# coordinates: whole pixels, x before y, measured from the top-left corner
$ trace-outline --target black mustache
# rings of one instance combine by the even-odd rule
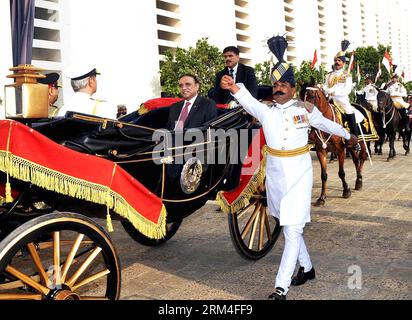
[[[276,91],[278,92],[273,93],[273,96],[281,96],[286,94],[280,91]]]

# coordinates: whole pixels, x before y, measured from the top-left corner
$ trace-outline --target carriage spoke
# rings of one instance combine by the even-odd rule
[[[43,296],[39,294],[0,294],[0,301],[3,300],[42,300]]]
[[[53,242],[42,242],[41,244],[40,242],[37,246],[40,251],[43,250],[48,249],[53,247]],[[73,246],[75,242],[71,240],[62,240],[61,239],[60,244],[61,247],[66,246]],[[92,241],[83,241],[81,244],[81,246],[85,246],[94,244],[94,242]]]
[[[260,223],[259,236],[260,234],[259,241],[259,251],[261,251],[263,249],[264,245],[265,224],[266,218],[266,208],[263,208],[265,209],[261,211],[260,219]]]
[[[251,234],[251,236],[249,240],[249,249],[252,250],[253,248],[255,238],[260,219],[260,214],[262,211],[262,206],[260,206],[260,208],[259,212],[256,217],[254,222],[253,227]]]
[[[93,261],[102,250],[101,248],[95,248],[91,254],[89,256],[79,268],[72,277],[68,280],[66,284],[70,287],[73,287],[75,283],[78,279],[83,273],[87,268]]]
[[[73,262],[75,256],[79,248],[82,243],[84,236],[83,234],[79,234],[76,239],[71,250],[68,255],[67,259],[63,267],[62,272],[61,281],[64,282],[67,276],[68,271]]]
[[[46,295],[50,292],[49,288],[46,287],[37,282],[28,276],[24,274],[10,265],[8,265],[5,270],[5,271],[23,282],[36,290],[41,293],[45,295]]]
[[[269,219],[268,214],[266,209],[265,208],[265,213],[264,218],[265,216],[265,222],[266,230],[269,242],[270,241],[272,241],[272,235],[270,227]]]
[[[48,276],[41,261],[41,260],[33,243],[27,244],[27,248],[32,259],[36,267],[39,272],[39,277],[40,275],[41,282],[44,286],[49,287],[49,283],[50,283]]]
[[[60,232],[54,232],[53,235],[53,253],[54,273],[54,283],[55,287],[60,286],[61,284],[61,275],[60,254]]]
[[[259,212],[261,205],[261,203],[258,203],[256,207],[254,212],[249,220],[246,225],[242,233],[241,237],[244,241],[246,237],[246,236],[249,232],[251,227],[252,227],[253,222],[255,221],[256,217]]]
[[[257,200],[255,201],[254,201],[251,203],[241,211],[237,214],[237,218],[238,220],[242,218],[241,217],[253,206],[256,205],[256,204],[258,200]]]
[[[108,269],[105,269],[105,270],[94,275],[82,281],[78,284],[72,288],[72,291],[76,291],[77,290],[81,287],[92,282],[97,280],[111,273],[110,272]]]

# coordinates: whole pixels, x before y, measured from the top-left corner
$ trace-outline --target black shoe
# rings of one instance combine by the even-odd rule
[[[298,272],[296,276],[292,279],[291,285],[293,286],[297,286],[302,285],[308,280],[316,279],[315,278],[315,270],[312,266],[312,269],[308,272],[305,273],[303,267],[300,267]]]
[[[286,294],[284,294],[285,290],[283,288],[279,287],[277,287],[274,292],[270,295],[269,295],[268,299],[271,300],[286,300]]]

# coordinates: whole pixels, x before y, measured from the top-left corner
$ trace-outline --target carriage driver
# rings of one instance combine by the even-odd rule
[[[265,148],[267,160],[266,175],[266,188],[269,210],[271,214],[280,220],[285,239],[285,245],[273,292],[268,299],[285,301],[290,285],[297,286],[302,285],[308,280],[315,279],[315,272],[303,238],[304,225],[311,221],[310,213],[313,178],[312,160],[309,152],[308,141],[308,126],[314,126],[323,131],[345,138],[352,145],[357,144],[357,137],[350,134],[340,125],[325,118],[315,106],[295,100],[296,84],[292,66],[283,61],[283,56],[288,44],[285,38],[280,36],[271,38],[268,42],[269,46],[279,61],[272,71],[273,96],[274,100],[272,106],[261,103],[252,96],[243,84],[238,84],[229,76],[223,76],[221,83],[222,89],[228,89],[244,108],[262,124],[267,144]],[[300,265],[297,275],[293,277],[297,261]]]
[[[359,136],[359,132],[357,126],[355,114],[355,109],[350,102],[349,95],[352,91],[353,83],[351,74],[344,69],[346,61],[346,57],[345,52],[349,46],[349,41],[345,40],[342,43],[342,50],[335,56],[334,61],[334,70],[328,74],[324,88],[326,94],[333,100],[335,104],[344,109],[344,111],[347,116],[350,133]]]
[[[409,104],[403,100],[403,97],[407,97],[407,92],[405,88],[399,81],[399,77],[395,74],[392,78],[391,81],[387,86],[386,92],[390,95],[392,100],[395,107],[398,111],[402,119],[403,124],[402,126],[406,131],[410,130],[409,125],[409,121],[407,113],[407,109],[409,108]]]
[[[71,79],[71,85],[75,93],[69,101],[63,105],[58,112],[58,116],[65,116],[67,111],[77,112],[109,119],[117,119],[117,107],[103,100],[94,99],[92,96],[97,92],[97,75],[100,75],[96,68],[87,64],[76,64],[78,65],[73,65],[66,70],[65,75]]]

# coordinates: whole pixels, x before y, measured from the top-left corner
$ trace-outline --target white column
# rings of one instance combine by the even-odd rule
[[[98,78],[98,88],[96,98],[106,99],[115,104],[127,104],[129,112],[135,110],[143,102],[149,99],[160,95],[159,57],[157,41],[156,1],[132,1],[128,0],[104,1],[97,0],[77,1],[67,1],[70,8],[70,15],[65,26],[70,29],[70,34],[66,34],[68,42],[65,65],[73,63],[90,62],[103,73]],[[71,88],[65,88],[66,94],[72,94]]]
[[[285,24],[283,0],[250,0],[250,11],[251,33],[253,52],[253,60],[255,64],[270,60],[272,55],[267,45],[267,40],[273,36],[284,35],[285,31]]]

